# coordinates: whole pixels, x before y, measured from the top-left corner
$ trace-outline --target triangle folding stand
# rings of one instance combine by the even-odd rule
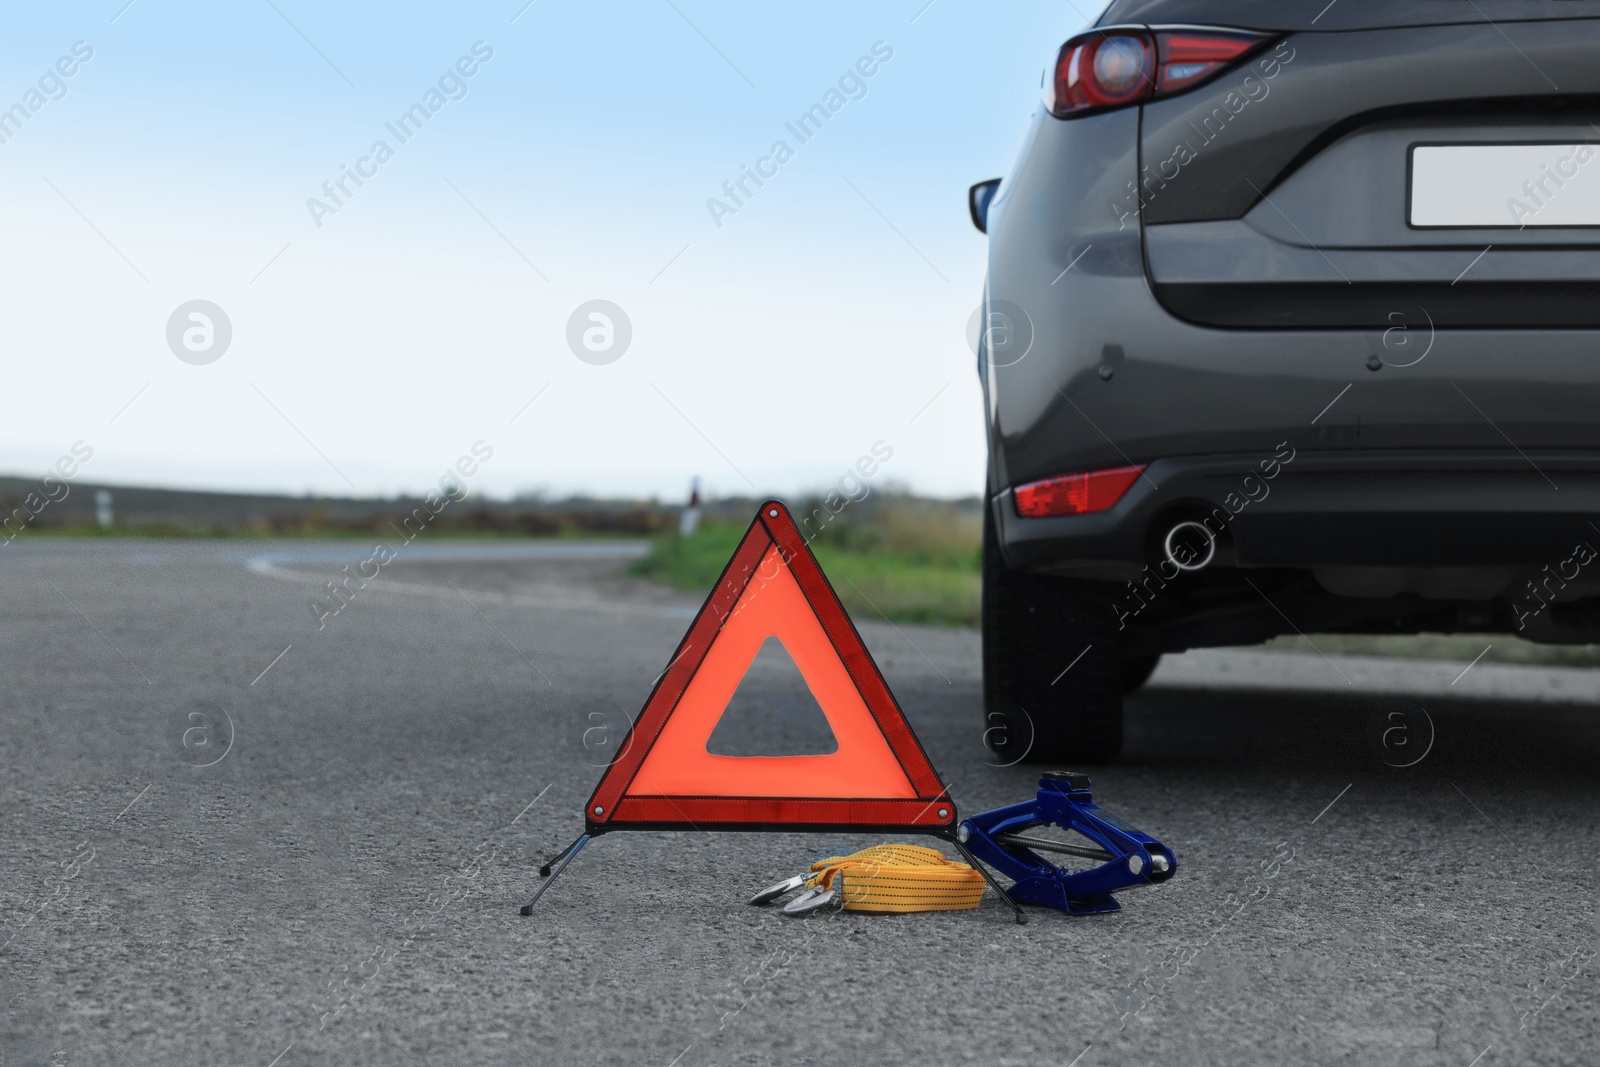
[[[540,869],[547,879],[520,910],[525,914],[590,838],[621,830],[888,832],[938,835],[952,842],[978,870],[988,873],[956,837],[956,807],[789,513],[780,502],[764,502],[585,807],[586,832]],[[775,637],[789,653],[827,719],[839,746],[832,754],[792,756],[726,756],[707,752],[708,740],[764,641]]]

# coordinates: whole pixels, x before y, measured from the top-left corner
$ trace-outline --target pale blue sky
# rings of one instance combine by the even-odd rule
[[[84,438],[96,447],[84,479],[206,487],[380,493],[422,487],[479,438],[496,448],[474,485],[497,495],[524,490],[677,496],[694,473],[714,492],[796,492],[828,483],[880,439],[895,449],[881,476],[937,495],[978,491],[982,477],[981,409],[964,327],[982,291],[984,244],[965,217],[966,185],[1006,171],[1038,102],[1040,73],[1058,45],[1099,11],[1069,3],[885,2],[773,6],[688,0],[506,3],[321,5],[301,0],[241,0],[225,4],[110,0],[11,9],[0,48],[0,108],[22,101],[44,76],[49,99],[0,146],[5,307],[13,402],[0,432],[0,471],[29,474]],[[198,297],[222,306],[234,328],[230,350],[209,366],[181,363],[167,347],[165,324],[177,305]],[[580,304],[598,297],[623,307],[634,327],[630,350],[604,367],[581,362],[566,346],[567,319]],[[801,145],[783,126],[818,101],[879,42],[893,53],[812,141]],[[385,129],[479,43],[494,52],[407,143]],[[782,138],[796,153],[718,229],[705,203]],[[394,154],[317,227],[306,203],[382,138]],[[58,84],[46,73],[81,40],[94,56]]]

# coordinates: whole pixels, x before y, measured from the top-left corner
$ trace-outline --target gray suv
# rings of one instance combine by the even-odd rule
[[[1600,294],[1600,4],[1553,0],[1116,0],[1091,30],[1062,45],[1013,173],[972,188],[969,209],[989,238],[989,270],[978,335],[989,447],[983,602],[986,742],[1003,756],[1053,762],[1108,761],[1121,748],[1121,696],[1144,682],[1163,653],[1201,646],[1253,644],[1284,633],[1507,632],[1550,643],[1600,640]]]

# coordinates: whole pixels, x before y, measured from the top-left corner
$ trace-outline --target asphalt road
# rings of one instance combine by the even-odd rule
[[[741,902],[821,851],[874,843],[815,835],[613,834],[586,850],[528,919],[516,914],[541,859],[573,838],[599,767],[681,635],[698,601],[621,577],[626,548],[409,548],[320,631],[309,602],[321,583],[371,554],[361,546],[18,541],[0,555],[4,661],[0,973],[5,1003],[0,1063],[14,1065],[343,1064],[1064,1064],[1592,1064],[1600,1060],[1595,868],[1600,690],[1589,672],[1236,652],[1173,658],[1129,705],[1126,756],[1093,776],[1100,802],[1177,850],[1182,868],[1170,884],[1125,895],[1121,914],[1085,919],[1039,911],[1021,928],[991,894],[976,912],[890,917],[835,913],[795,921]],[[965,812],[1027,799],[1036,769],[991,766],[981,740],[977,635],[862,621],[863,634]],[[1369,724],[1397,708],[1431,717],[1435,738],[1420,763],[1391,767],[1369,743]],[[795,704],[774,672],[749,679],[775,708]]]

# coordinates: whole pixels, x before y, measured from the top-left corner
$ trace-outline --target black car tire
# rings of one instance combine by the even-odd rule
[[[1009,569],[1001,556],[992,509],[985,507],[981,617],[984,688],[984,742],[1008,763],[1091,764],[1109,762],[1118,755],[1122,742],[1122,699],[1124,676],[1111,602],[1115,586],[1105,583],[1033,575]]]

